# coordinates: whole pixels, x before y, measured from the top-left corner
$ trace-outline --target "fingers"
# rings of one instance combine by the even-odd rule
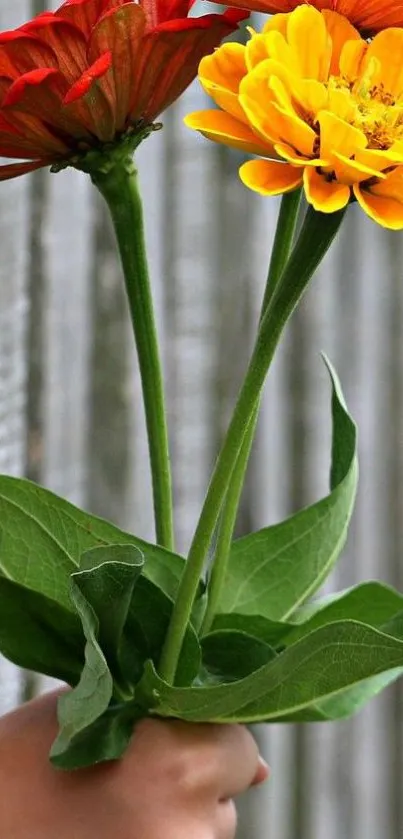
[[[269,777],[270,773],[270,769],[268,765],[264,759],[260,755],[258,761],[258,766],[257,771],[255,777],[252,782],[252,786],[258,785],[264,782]]]
[[[260,757],[257,745],[253,737],[245,727],[240,725],[222,725],[218,736],[221,748],[220,774],[218,780],[220,788],[220,798],[222,799],[234,797],[244,792],[253,784],[261,783],[268,776],[268,769]]]

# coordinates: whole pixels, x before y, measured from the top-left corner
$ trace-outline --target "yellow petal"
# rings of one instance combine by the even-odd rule
[[[325,160],[317,158],[307,158],[306,156],[300,155],[289,145],[285,143],[277,143],[273,146],[278,157],[282,158],[288,162],[294,165],[303,167],[307,165],[317,167],[324,167],[329,165],[329,162]]]
[[[356,104],[349,90],[338,88],[330,88],[328,91],[328,100],[325,109],[335,114],[343,120],[348,122],[353,121],[356,113]]]
[[[300,76],[300,71],[297,52],[290,47],[285,38],[280,32],[273,30],[263,37],[265,37],[265,45],[267,52],[267,57],[275,60],[289,67],[292,72]]]
[[[247,187],[260,194],[267,196],[276,195],[294,190],[302,184],[302,174],[300,170],[287,164],[274,161],[262,160],[252,160],[242,165],[239,171],[240,177],[242,181]]]
[[[261,154],[269,156],[276,156],[273,147],[267,143],[261,142],[250,128],[230,115],[218,110],[205,110],[191,113],[184,118],[185,125],[190,128],[203,134],[207,139],[255,154]]]
[[[287,29],[287,40],[297,57],[301,77],[324,81],[328,79],[330,65],[332,54],[332,43],[327,31],[325,20],[322,14],[311,5],[302,5],[297,7],[289,17]]]
[[[247,71],[245,60],[245,47],[236,43],[225,43],[212,54],[203,58],[199,67],[199,78],[204,89],[219,107],[241,120],[247,121],[238,100],[238,92],[240,83]]]
[[[346,42],[357,41],[366,47],[366,42],[362,40],[358,32],[345,16],[329,10],[323,10],[322,14],[326,25],[327,30],[332,42],[332,52],[330,68],[330,73],[336,76],[340,75],[340,57]]]
[[[379,33],[372,41],[369,45],[363,64],[363,74],[374,58],[377,70],[371,82],[376,85],[382,85],[385,91],[397,97],[403,92],[403,64],[402,60],[403,50],[403,29],[387,29]]]
[[[268,83],[267,74],[271,68],[266,66],[266,62],[261,63],[241,81],[239,100],[250,124],[256,132],[270,142],[286,142],[303,154],[311,156],[317,136],[311,127],[294,113],[288,112],[276,104],[274,92],[270,88]]]
[[[392,198],[398,202],[403,204],[403,166],[398,166],[388,173],[386,178],[378,183],[370,187],[371,194],[388,198]]]
[[[399,230],[403,229],[403,203],[393,198],[375,195],[372,191],[366,189],[361,185],[358,184],[354,186],[354,194],[361,207],[370,218],[384,227],[393,230]]]
[[[204,57],[201,61],[199,67],[199,77],[204,81],[208,81],[235,93],[238,92],[240,82],[247,71],[245,56],[246,49],[243,45],[236,43],[225,43],[211,54]]]
[[[367,149],[359,150],[356,154],[356,161],[369,167],[377,174],[390,167],[397,164],[403,164],[403,148],[399,148],[398,144],[394,144],[389,150],[379,150]]]
[[[374,169],[367,165],[352,158],[348,158],[337,152],[333,152],[333,169],[339,182],[351,186],[355,183],[367,180],[372,177],[386,177],[378,170]]]
[[[361,74],[363,70],[363,62],[368,49],[368,43],[362,40],[358,41],[354,40],[345,43],[342,49],[340,57],[340,74],[344,76],[350,81],[354,82]]]
[[[332,213],[344,208],[348,203],[350,198],[350,188],[335,181],[329,181],[315,169],[306,167],[304,171],[304,187],[307,200],[314,208],[317,212]]]
[[[332,152],[336,151],[344,155],[348,158],[352,156],[358,149],[365,148],[367,144],[367,140],[364,133],[329,111],[322,111],[317,118],[320,128],[320,156],[326,159],[332,159]]]
[[[318,111],[326,107],[328,100],[328,93],[325,85],[313,79],[302,79],[298,76],[292,73],[289,67],[274,59],[267,59],[265,64],[264,75],[269,79],[276,78],[280,80],[288,92],[288,101],[293,102],[296,110],[302,109],[303,113],[299,115],[305,118],[308,113],[314,120]]]
[[[287,36],[287,30],[289,14],[287,13],[278,13],[273,16],[266,21],[261,32],[266,33],[276,30],[286,38]]]

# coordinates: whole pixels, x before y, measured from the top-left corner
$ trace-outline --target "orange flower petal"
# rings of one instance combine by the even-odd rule
[[[317,158],[308,158],[305,156],[297,154],[293,147],[285,143],[277,143],[273,146],[277,155],[293,165],[300,166],[307,166],[322,167],[329,166],[329,161]]]
[[[238,99],[239,84],[247,71],[245,60],[245,47],[237,43],[226,43],[212,54],[203,58],[199,67],[199,79],[204,89],[217,105],[228,113],[245,122],[246,118]]]
[[[348,158],[340,153],[334,151],[333,156],[333,168],[339,182],[350,186],[355,183],[367,180],[371,177],[378,177],[383,178],[384,176],[379,169],[374,169],[367,165],[352,158]]]
[[[300,75],[305,78],[311,78],[320,81],[327,80],[332,56],[332,42],[328,34],[324,16],[310,5],[301,5],[289,17],[287,29],[287,37],[289,45],[296,54]]]
[[[340,74],[345,76],[349,81],[354,81],[359,77],[363,70],[364,59],[368,50],[368,45],[366,41],[362,40],[352,40],[345,43],[341,51],[340,60]]]
[[[271,196],[280,194],[294,190],[302,184],[302,175],[301,171],[287,164],[274,161],[262,160],[252,160],[242,165],[239,171],[240,177],[242,181],[247,187],[260,194],[266,196]]]
[[[355,156],[357,163],[361,163],[373,170],[374,174],[377,174],[390,167],[397,164],[403,164],[403,148],[401,149],[392,147],[390,150],[380,150],[368,149],[358,150]]]
[[[268,87],[266,72],[271,67],[266,67],[266,62],[261,63],[241,81],[239,100],[250,123],[259,135],[271,142],[286,142],[305,155],[311,156],[316,138],[315,132],[305,121],[292,112],[288,112],[276,104],[275,92]]]
[[[320,126],[320,154],[321,158],[332,160],[332,154],[335,150],[349,158],[360,148],[365,148],[367,144],[367,140],[363,132],[341,119],[336,115],[328,111],[319,112],[317,119]]]
[[[371,190],[358,184],[353,187],[355,197],[366,214],[373,220],[384,227],[393,230],[399,230],[403,229],[403,202],[393,197],[386,197],[381,195],[377,195]]]
[[[377,35],[369,45],[363,64],[363,74],[375,58],[376,61],[375,66],[377,68],[371,79],[373,85],[382,84],[384,90],[398,97],[401,96],[403,88],[403,64],[402,60],[403,48],[403,29],[387,29]]]
[[[350,188],[335,181],[327,181],[326,178],[315,169],[306,167],[304,171],[304,187],[307,200],[314,208],[317,211],[327,213],[333,213],[345,207],[348,203],[350,199]]]
[[[184,119],[185,124],[190,128],[200,132],[210,140],[252,153],[270,156],[275,156],[273,147],[266,142],[260,141],[250,128],[227,113],[217,110],[207,110],[205,111],[200,111],[189,114]]]
[[[334,75],[339,75],[341,71],[340,68],[340,58],[346,42],[353,42],[357,41],[360,46],[366,46],[366,42],[362,40],[359,33],[347,18],[335,12],[324,9],[323,16],[327,30],[332,42],[332,52],[330,66],[330,73]]]

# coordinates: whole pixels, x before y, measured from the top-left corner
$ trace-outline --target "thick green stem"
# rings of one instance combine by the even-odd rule
[[[256,429],[260,404],[259,400],[247,430],[232,474],[221,515],[214,558],[209,578],[207,593],[207,606],[200,633],[205,635],[210,629],[216,613],[225,580],[230,550],[246,473]],[[296,190],[283,196],[281,203],[261,311],[262,319],[281,277],[292,249],[301,201],[301,190]]]
[[[102,169],[91,173],[92,179],[108,204],[114,226],[120,253],[138,355],[145,409],[152,478],[154,508],[157,543],[172,551],[174,546],[171,475],[162,374],[147,263],[142,206],[138,185],[137,172],[131,157],[127,156],[111,160]]]
[[[239,455],[248,426],[252,419],[269,368],[284,327],[302,295],[314,271],[323,258],[339,228],[345,211],[324,215],[309,208],[300,234],[288,264],[272,297],[262,320],[253,353],[223,445],[216,463],[179,587],[160,663],[160,675],[169,682],[173,682],[184,637],[191,613],[204,563],[234,468]]]

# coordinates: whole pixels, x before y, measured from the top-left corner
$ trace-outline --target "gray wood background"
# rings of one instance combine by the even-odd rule
[[[9,474],[30,476],[74,501],[129,528],[145,538],[153,537],[147,457],[139,382],[113,239],[103,207],[85,176],[69,170],[54,177],[45,171],[0,186],[0,469]],[[327,588],[342,588],[364,578],[378,578],[403,588],[403,329],[403,237],[383,231],[350,208],[347,223],[288,330],[268,382],[258,436],[239,523],[240,532],[268,525],[326,491],[329,453],[329,387],[318,353],[324,349],[337,367],[360,432],[361,486],[348,547]],[[258,313],[277,212],[277,202],[250,195],[237,179],[238,156],[204,141],[183,127],[181,115],[204,104],[197,83],[165,117],[165,130],[148,139],[138,154],[145,204],[153,286],[164,353],[174,475],[178,544],[186,551],[203,497],[209,472],[242,375]],[[400,685],[390,688],[353,721],[335,725],[300,727],[262,726],[255,732],[273,769],[270,783],[241,802],[239,839],[401,839],[403,832],[403,693]],[[0,662],[0,710],[5,711],[42,685],[5,662]],[[0,29],[16,26],[42,8],[41,0],[0,0]]]

